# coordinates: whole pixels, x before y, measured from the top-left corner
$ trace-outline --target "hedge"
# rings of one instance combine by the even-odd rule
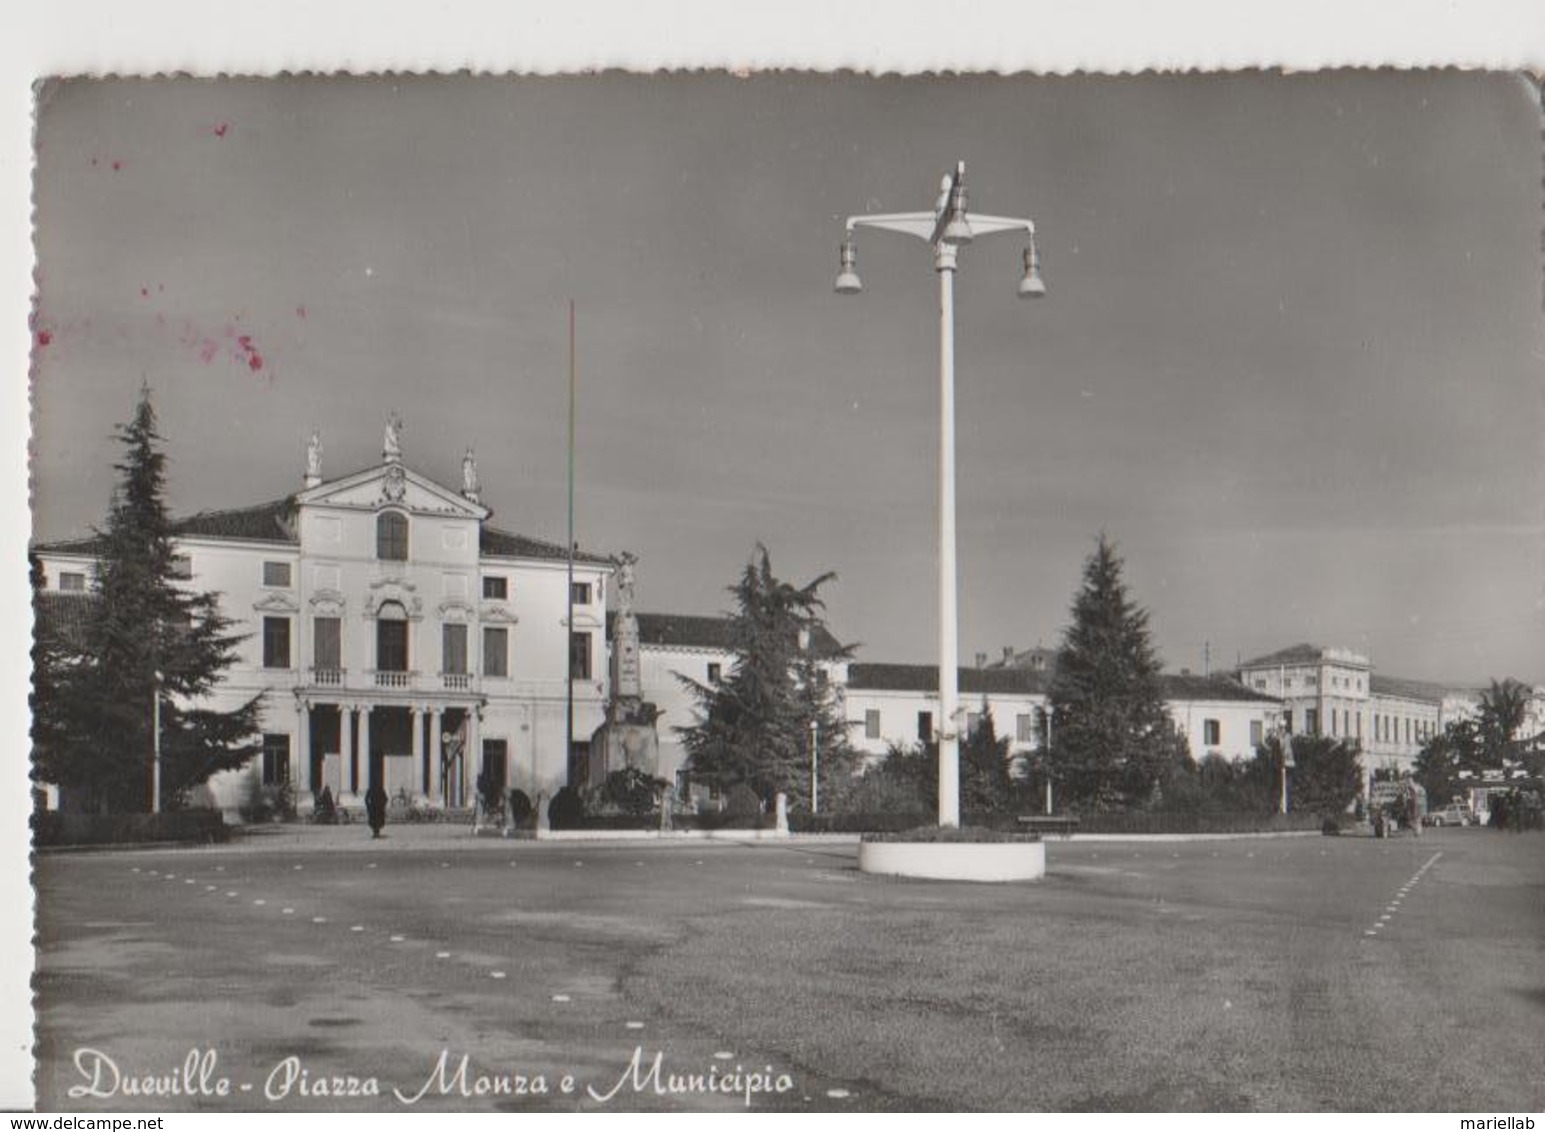
[[[33,814],[31,823],[36,847],[149,843],[158,842],[211,843],[228,841],[229,830],[218,810],[192,809],[151,814],[95,814],[48,811]]]

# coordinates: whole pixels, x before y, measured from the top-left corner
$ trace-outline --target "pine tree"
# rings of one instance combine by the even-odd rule
[[[827,635],[821,615],[824,605],[818,590],[836,576],[827,572],[801,588],[782,581],[772,573],[768,551],[761,545],[734,586],[735,612],[730,616],[732,645],[738,657],[720,683],[708,685],[677,673],[677,677],[698,702],[700,723],[676,728],[688,755],[687,768],[693,780],[724,790],[743,782],[766,802],[779,792],[787,794],[790,808],[809,810],[810,801],[811,722],[815,721],[821,791],[828,800],[852,773],[854,758],[833,686],[826,677],[825,662],[844,658],[851,650],[819,653],[818,642]]]
[[[1006,810],[1012,806],[1016,794],[1009,756],[1010,741],[1007,736],[999,738],[988,701],[984,698],[981,704],[978,724],[962,742],[960,750],[960,802],[962,810],[969,814],[991,813]]]
[[[1160,663],[1149,639],[1148,614],[1129,599],[1122,575],[1122,562],[1103,533],[1084,568],[1083,582],[1072,607],[1072,621],[1061,646],[1048,695],[1055,727],[1049,762],[1068,804],[1107,809],[1149,803],[1168,767],[1184,754],[1184,743],[1167,712],[1160,683]]]
[[[159,704],[162,804],[175,804],[193,787],[217,772],[241,767],[257,753],[260,695],[228,713],[195,706],[220,683],[223,672],[235,662],[241,637],[230,632],[232,622],[221,614],[216,594],[190,592],[176,585],[174,542],[164,500],[166,462],[148,389],[143,387],[133,419],[117,431],[125,452],[105,529],[95,531],[101,551],[77,653],[64,656],[62,643],[50,639],[49,671],[34,689],[45,696],[46,728],[37,752],[37,776],[58,785],[72,807],[124,812],[150,809],[154,718]]]

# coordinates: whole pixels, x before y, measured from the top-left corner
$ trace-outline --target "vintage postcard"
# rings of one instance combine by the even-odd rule
[[[1510,71],[1347,70],[1123,75],[887,75],[808,72],[50,77],[35,88],[30,555],[33,592],[34,1106],[48,1112],[1220,1111],[1539,1112],[1545,743],[1540,86]]]

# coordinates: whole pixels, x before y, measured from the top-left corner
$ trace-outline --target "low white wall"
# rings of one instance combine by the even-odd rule
[[[1001,882],[1041,879],[1045,874],[1045,845],[1041,842],[861,842],[859,852],[859,866],[863,872],[927,879]]]

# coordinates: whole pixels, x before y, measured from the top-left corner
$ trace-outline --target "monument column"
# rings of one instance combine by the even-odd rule
[[[475,705],[468,708],[466,732],[466,750],[464,754],[464,764],[470,777],[469,784],[475,795],[482,770],[482,757],[480,727],[481,719],[480,708]],[[474,798],[474,805],[478,799]]]

